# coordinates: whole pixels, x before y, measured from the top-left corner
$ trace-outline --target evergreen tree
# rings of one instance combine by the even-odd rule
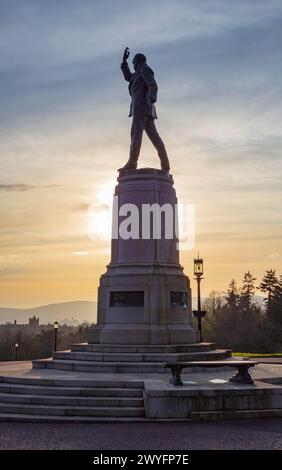
[[[252,275],[249,270],[248,272],[244,274],[243,284],[241,290],[240,296],[239,305],[243,313],[244,312],[251,312],[254,297],[256,288],[255,289],[255,284],[256,278],[252,276]]]
[[[233,279],[232,279],[229,284],[228,288],[225,295],[225,299],[227,303],[227,305],[231,310],[235,310],[238,307],[240,296],[236,281]]]
[[[271,309],[274,298],[277,294],[279,289],[279,283],[275,270],[269,269],[271,270],[267,270],[259,286],[259,288],[262,292],[267,293],[267,298],[264,299],[266,303],[267,307],[267,312],[269,313]]]
[[[279,281],[277,278],[277,282],[273,290],[273,292],[271,298],[271,302],[269,306],[269,317],[275,322],[279,322],[282,326],[282,277],[281,275]]]

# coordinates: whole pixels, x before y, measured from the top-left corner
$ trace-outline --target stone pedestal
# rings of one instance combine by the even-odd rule
[[[139,212],[139,227],[134,231],[132,226],[128,227],[135,238],[124,239],[118,234],[117,238],[112,240],[112,248],[111,261],[107,268],[106,273],[101,276],[98,294],[98,310],[97,325],[89,332],[89,343],[132,344],[154,345],[161,344],[186,344],[195,343],[199,340],[198,333],[192,326],[191,299],[190,283],[188,277],[184,275],[183,269],[179,263],[179,253],[177,249],[177,240],[174,229],[177,217],[176,208],[177,201],[172,178],[167,172],[148,168],[136,170],[121,170],[115,191],[116,201],[116,208],[120,214],[122,210],[124,215],[118,215],[116,227],[120,229],[122,223],[129,215],[133,216],[132,207],[124,204],[133,204]],[[151,205],[156,203],[172,212],[173,222],[173,232],[171,237],[171,227],[166,226],[167,220],[164,213],[159,220],[161,225],[160,239],[156,239],[153,230],[153,219],[149,235],[144,223],[144,217],[141,217],[143,205]],[[141,238],[145,231],[147,239]]]

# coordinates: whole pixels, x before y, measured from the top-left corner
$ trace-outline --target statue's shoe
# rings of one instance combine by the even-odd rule
[[[137,169],[137,163],[132,162],[128,161],[124,166],[125,167],[120,168],[120,170],[133,169]]]
[[[161,165],[161,169],[164,171],[168,172],[168,174],[170,170],[170,166],[168,165]]]

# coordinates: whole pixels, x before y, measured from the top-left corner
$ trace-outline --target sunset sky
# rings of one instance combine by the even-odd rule
[[[186,273],[192,278],[193,259],[198,249],[205,262],[205,279],[202,284],[205,295],[213,289],[224,290],[232,277],[239,282],[248,269],[259,279],[269,267],[281,272],[282,256],[281,236],[282,60],[282,1],[158,0],[127,1],[119,0],[0,0],[0,298],[0,307],[27,307],[71,300],[96,300],[99,277],[109,261],[109,241],[103,239],[103,213],[109,204],[118,169],[128,158],[130,120],[128,116],[129,95],[120,70],[123,49],[128,45],[133,53],[143,52],[154,71],[159,87],[157,126],[165,142],[170,158],[176,191],[180,202],[196,204],[196,246],[180,255]],[[159,167],[158,156],[145,136],[139,166]],[[89,237],[89,230],[93,230],[93,213],[95,217],[94,229],[101,238]],[[191,281],[195,293],[195,281]]]

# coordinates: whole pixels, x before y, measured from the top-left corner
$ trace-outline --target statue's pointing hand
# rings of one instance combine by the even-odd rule
[[[128,47],[126,47],[124,51],[123,58],[123,62],[127,62],[126,61],[128,58],[130,54],[130,51]]]

